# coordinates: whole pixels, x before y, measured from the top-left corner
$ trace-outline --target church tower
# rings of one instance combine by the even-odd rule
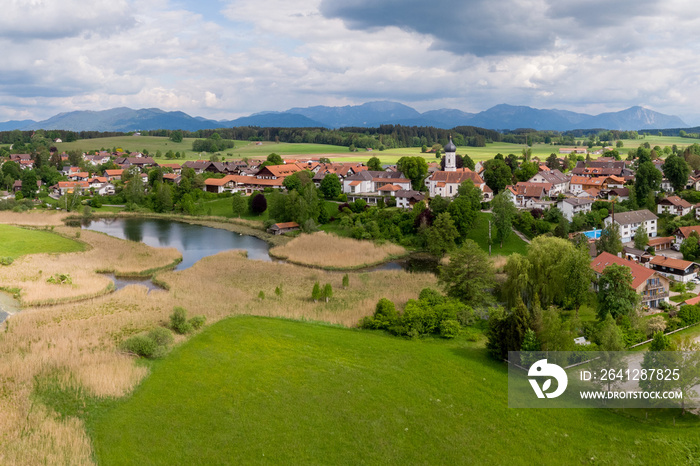
[[[456,171],[456,147],[452,141],[451,135],[448,144],[444,147],[445,155],[445,162],[444,171],[451,172]]]

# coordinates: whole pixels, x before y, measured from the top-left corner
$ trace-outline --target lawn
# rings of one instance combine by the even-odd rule
[[[27,254],[48,253],[58,253],[83,251],[85,248],[83,243],[69,239],[49,231],[27,229],[9,225],[0,225],[0,257],[12,257],[13,259]]]
[[[325,325],[266,318],[235,317],[217,323],[173,351],[166,359],[153,363],[151,375],[128,398],[96,407],[87,403],[87,423],[99,464],[245,464],[267,462],[282,464],[612,464],[688,463],[699,456],[697,417],[688,415],[672,429],[669,419],[657,419],[653,409],[647,423],[604,410],[580,409],[509,409],[507,403],[507,367],[488,358],[479,345],[462,341],[404,340],[373,332],[344,329]]]
[[[514,233],[513,233],[504,241],[502,249],[496,239],[496,231],[492,224],[491,236],[492,234],[492,254],[506,256],[514,253],[518,253],[523,255],[527,255],[527,244]],[[479,212],[474,226],[471,231],[467,234],[467,238],[475,241],[483,250],[488,251],[488,247],[489,227],[488,222],[492,215],[491,213],[483,212]]]

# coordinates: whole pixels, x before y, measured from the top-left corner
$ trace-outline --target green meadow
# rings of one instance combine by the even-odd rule
[[[9,257],[16,258],[26,254],[75,252],[84,250],[84,244],[64,237],[54,233],[47,231],[27,229],[4,224],[0,224],[0,257]]]
[[[513,232],[503,243],[502,249],[499,242],[496,239],[496,231],[492,224],[492,242],[491,249],[493,255],[500,255],[507,256],[516,253],[523,255],[527,255],[527,244]],[[487,212],[478,212],[476,221],[473,227],[465,237],[476,242],[484,251],[488,251],[489,224],[492,214]]]
[[[292,157],[308,155],[316,157],[325,156],[335,161],[356,162],[366,163],[369,158],[376,156],[385,164],[395,164],[402,156],[422,156],[429,162],[438,160],[431,154],[422,154],[419,148],[408,148],[368,151],[349,152],[348,148],[343,146],[300,143],[284,143],[264,142],[260,144],[249,141],[235,141],[235,147],[220,152],[221,156],[225,159],[262,158],[273,152],[285,157]],[[62,151],[77,150],[84,151],[120,149],[133,152],[147,150],[152,157],[159,150],[164,154],[169,151],[185,153],[185,158],[169,160],[164,157],[156,161],[163,163],[182,162],[186,160],[208,159],[209,154],[191,151],[194,139],[188,138],[179,143],[174,143],[165,137],[143,136],[120,136],[114,137],[81,140],[69,143],[58,143],[57,148]],[[483,147],[458,147],[458,154],[467,154],[475,161],[481,161],[493,158],[497,153],[521,155],[525,145],[506,143],[490,143]],[[695,139],[658,136],[647,136],[643,139],[623,140],[624,147],[619,150],[622,154],[647,142],[653,147],[657,145],[661,147],[676,145],[683,147],[699,141]],[[536,144],[531,147],[532,155],[544,159],[552,153],[558,154],[559,145]]]
[[[233,317],[213,325],[175,349],[167,358],[151,363],[151,373],[129,398],[71,408],[83,412],[92,436],[97,463],[107,465],[148,464],[525,464],[688,464],[700,460],[700,427],[695,416],[678,417],[679,412],[650,410],[647,421],[638,412],[585,409],[508,409],[506,365],[489,359],[480,342],[432,339],[406,340],[375,332],[354,330],[313,323],[254,317]],[[70,403],[58,396],[52,400],[59,412]]]

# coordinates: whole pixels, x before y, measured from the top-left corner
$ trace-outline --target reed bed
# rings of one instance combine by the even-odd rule
[[[20,299],[23,305],[46,305],[98,296],[110,292],[111,280],[96,271],[107,271],[127,275],[156,267],[165,267],[174,263],[181,257],[175,248],[151,248],[145,244],[121,240],[100,233],[68,227],[56,227],[54,231],[65,236],[75,238],[79,232],[80,240],[88,244],[90,249],[82,252],[55,254],[37,254],[24,256],[16,260],[11,266],[0,267],[0,283],[3,287],[20,289]],[[72,284],[54,284],[46,281],[56,274],[70,275]]]
[[[303,234],[290,241],[286,245],[274,247],[270,251],[270,255],[296,264],[338,270],[350,269],[367,267],[381,263],[393,258],[406,255],[407,251],[403,247],[390,243],[380,245],[367,241],[363,241],[350,238],[339,237],[325,232],[318,232],[307,235]]]
[[[32,226],[56,226],[63,225],[63,220],[70,215],[66,212],[58,211],[30,211],[24,212],[0,211],[0,223],[8,224]]]
[[[348,289],[342,287],[343,274],[287,264],[248,260],[241,251],[229,251],[203,259],[187,270],[160,272],[157,279],[168,286],[171,291],[150,291],[137,284],[111,294],[71,304],[60,304],[49,307],[30,307],[11,317],[0,337],[0,464],[90,464],[93,460],[91,446],[82,421],[70,417],[62,418],[36,401],[32,394],[37,380],[59,373],[58,383],[65,389],[79,388],[86,396],[121,397],[131,392],[147,373],[147,369],[134,364],[133,358],[118,351],[118,344],[129,336],[166,324],[174,306],[183,306],[193,315],[205,315],[209,324],[231,315],[248,314],[320,321],[354,327],[361,318],[372,313],[378,300],[385,296],[401,306],[427,286],[435,286],[435,277],[428,274],[411,274],[403,271],[351,272]],[[93,246],[91,251],[59,255],[27,256],[8,267],[0,268],[0,285],[18,285],[26,295],[44,298],[46,293],[65,286],[45,284],[45,277],[56,271],[71,273],[80,290],[72,290],[66,294],[103,286],[104,282],[87,274],[97,268],[111,267],[116,271],[139,271],[176,259],[176,252],[118,240],[98,233],[83,231],[80,239]],[[333,284],[334,296],[328,303],[311,301],[311,291],[315,281]],[[69,235],[74,229],[67,228],[61,232]],[[281,297],[274,293],[278,286],[282,290]],[[260,291],[264,291],[265,299],[257,298]]]

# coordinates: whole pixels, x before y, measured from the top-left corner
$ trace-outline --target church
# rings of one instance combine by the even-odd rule
[[[490,201],[493,197],[492,191],[478,174],[468,168],[457,168],[456,163],[456,147],[450,136],[448,144],[444,147],[445,155],[445,162],[444,171],[434,171],[425,181],[427,187],[431,198],[438,196],[452,198],[456,196],[460,185],[463,181],[471,180],[475,186],[479,188],[483,193],[483,201]]]

